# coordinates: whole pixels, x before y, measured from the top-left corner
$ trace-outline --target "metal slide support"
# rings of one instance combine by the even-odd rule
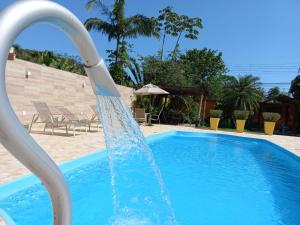
[[[63,175],[56,164],[34,140],[28,133],[15,114],[9,102],[6,90],[5,81],[5,70],[8,53],[16,38],[22,31],[31,25],[40,22],[49,24],[63,31],[71,40],[75,45],[81,56],[85,65],[85,69],[92,82],[93,89],[96,95],[115,96],[120,96],[118,91],[103,61],[99,55],[89,34],[82,24],[70,11],[56,3],[44,0],[21,0],[11,5],[5,9],[0,11],[0,111],[0,141],[12,155],[16,158],[39,178],[49,191],[51,198],[54,218],[53,225],[72,225],[72,215],[70,194],[65,180]]]

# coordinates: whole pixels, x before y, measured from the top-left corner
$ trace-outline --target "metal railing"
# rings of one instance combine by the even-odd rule
[[[96,95],[116,96],[120,96],[114,83],[102,59],[99,55],[89,34],[81,22],[68,10],[56,3],[44,0],[27,0],[17,2],[0,11],[0,104],[0,140],[3,145],[9,152],[38,177],[46,187],[51,197],[54,218],[53,225],[71,225],[71,201],[69,191],[63,175],[56,164],[28,133],[18,119],[11,106],[7,95],[5,83],[5,70],[8,53],[16,38],[22,31],[33,24],[42,22],[49,24],[63,31],[71,40],[75,45],[81,56],[85,65],[85,69],[92,83],[93,89]]]

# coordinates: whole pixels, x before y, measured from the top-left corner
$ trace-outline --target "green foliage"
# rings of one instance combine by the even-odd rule
[[[208,49],[197,50],[199,49],[193,49],[184,54],[176,61],[170,59],[161,60],[159,56],[155,57],[144,57],[142,61],[142,70],[144,82],[145,84],[152,83],[162,87],[170,87],[174,86],[176,87],[199,86],[210,93],[210,97],[221,101],[223,94],[223,90],[224,84],[228,77],[223,74],[227,71],[223,61],[221,53]],[[185,96],[175,96],[171,98],[172,104],[167,105],[165,111],[165,116],[168,121],[174,121],[176,117],[180,120],[191,121],[196,121],[198,116],[198,109],[199,107],[195,97]],[[190,114],[185,110],[178,110],[179,106],[183,108],[188,108],[192,109]]]
[[[89,0],[86,5],[86,8],[89,10],[97,9],[101,11],[102,15],[106,17],[106,21],[100,18],[90,18],[86,20],[84,24],[88,31],[92,30],[100,32],[108,36],[108,41],[116,40],[116,50],[108,50],[110,66],[109,67],[111,73],[116,83],[124,85],[129,85],[133,83],[130,78],[126,72],[126,64],[129,59],[128,50],[128,44],[125,39],[131,39],[136,38],[140,36],[150,36],[159,37],[159,34],[155,31],[156,23],[155,18],[149,18],[143,15],[139,14],[128,17],[125,17],[125,0],[115,0],[112,8],[107,7],[101,0]]]
[[[267,94],[267,99],[271,99],[277,97],[281,94],[280,88],[278,87],[272,87],[274,88],[270,88]]]
[[[169,35],[176,38],[176,43],[174,48],[171,54],[173,60],[175,59],[179,50],[179,43],[182,37],[193,40],[198,39],[199,31],[203,27],[201,18],[191,18],[185,15],[179,15],[173,11],[172,6],[168,6],[163,9],[159,11],[159,15],[156,21],[156,28],[155,30],[159,33],[162,38],[162,45],[160,55],[163,60],[164,49],[166,38]]]
[[[181,123],[195,123],[197,118],[197,112],[198,106],[197,104],[192,97],[188,96],[169,96],[168,99],[168,104],[166,104],[164,112],[164,118],[168,123],[172,123],[176,124]]]
[[[131,76],[134,80],[133,81],[133,85],[135,89],[141,88],[144,84],[144,78],[143,73],[142,73],[140,64],[137,61],[137,60],[131,57],[129,57],[126,65],[131,74]]]
[[[173,10],[171,6],[167,6],[159,11],[159,15],[157,19],[155,20],[157,21],[156,28],[158,32],[162,32],[163,35],[166,35],[177,36],[176,28],[176,24],[178,21],[179,16],[178,15],[177,13],[173,12]]]
[[[144,83],[152,83],[163,86],[199,86],[208,89],[211,97],[217,100],[222,100],[224,81],[228,79],[224,75],[227,70],[222,58],[222,54],[213,50],[207,49],[197,50],[199,49],[188,50],[185,54],[182,54],[178,61],[174,62],[173,60],[169,59],[161,61],[159,57],[144,57],[142,64]]]
[[[223,106],[229,111],[234,109],[254,111],[258,108],[260,102],[263,98],[263,90],[261,86],[260,79],[257,77],[250,75],[247,75],[236,78],[232,76],[225,86],[225,90],[224,97]]]
[[[128,66],[128,62],[131,57],[127,54],[131,51],[131,45],[126,42],[127,41],[121,41],[118,53],[116,50],[107,50],[108,56],[107,60],[109,64],[108,68],[109,68],[110,73],[114,79],[114,81],[118,84],[126,86],[132,86],[133,82],[130,76],[127,74],[126,69]],[[118,59],[117,63],[116,61],[116,56]]]
[[[136,98],[134,102],[133,103],[133,107],[136,108],[145,108],[146,112],[148,112],[152,109],[149,108],[151,104],[151,97],[149,96],[136,96]]]
[[[193,123],[196,121],[197,113],[197,103],[195,103],[192,97],[184,96],[166,96],[168,97],[162,96],[138,96],[132,105],[136,108],[145,108],[146,112],[150,112],[151,114],[155,114],[159,113],[163,106],[164,108],[162,117],[161,115],[161,120],[165,123],[170,123],[175,124],[187,122],[188,123]]]
[[[231,78],[231,76],[225,75],[216,75],[218,76],[213,76],[208,78],[206,83],[207,85],[208,92],[209,96],[207,96],[211,99],[215,100],[219,103],[223,103],[222,102],[224,98],[225,92],[224,90],[227,84]]]
[[[188,82],[187,83],[187,79],[182,70],[181,64],[173,61],[171,60],[160,61],[157,57],[144,57],[143,60],[142,65],[144,80],[144,84],[151,83],[161,86],[186,86]]]
[[[220,118],[222,116],[223,112],[222,110],[210,110],[210,117],[213,118]]]
[[[180,60],[182,62],[184,71],[189,80],[191,84],[197,85],[201,85],[204,81],[212,77],[223,75],[227,72],[226,67],[223,61],[221,52],[205,48],[200,50],[196,49],[188,50],[185,54],[181,55]]]
[[[185,54],[181,55],[180,60],[176,63],[180,62],[185,75],[187,78],[190,86],[199,86],[207,90],[210,95],[209,97],[217,100],[221,100],[223,95],[223,89],[225,77],[224,75],[227,71],[227,70],[222,58],[222,53],[209,49],[205,48],[200,50],[196,49],[188,50]]]
[[[198,39],[199,32],[198,29],[200,29],[204,26],[202,26],[202,22],[200,18],[189,18],[189,17],[185,15],[181,15],[178,20],[176,24],[177,39],[176,42],[174,49],[172,53],[172,58],[175,59],[176,59],[177,54],[176,53],[178,52],[180,39],[181,39],[183,35],[186,39],[188,39],[194,40]]]
[[[268,112],[264,112],[263,115],[264,121],[271,122],[276,122],[280,119],[281,115],[278,113]]]
[[[47,66],[58,69],[82,75],[85,75],[84,67],[81,63],[79,58],[66,55],[62,55],[49,51],[40,51],[34,50],[24,49],[17,45],[14,45],[14,46],[16,53],[16,57],[20,59]]]
[[[300,75],[298,75],[298,77],[297,75],[291,83],[290,89],[289,91],[293,96],[295,99],[299,99],[300,97]]]
[[[223,98],[221,102],[221,107],[224,111],[224,118],[222,122],[221,121],[221,126],[227,127],[233,127],[234,123],[232,119],[234,110],[244,110],[249,111],[251,115],[258,109],[260,103],[264,97],[264,93],[258,78],[251,75],[246,75],[237,78],[232,76],[227,76],[224,85],[224,93]]]
[[[247,120],[249,118],[250,112],[246,110],[235,110],[233,114],[234,114],[234,118],[238,120]]]

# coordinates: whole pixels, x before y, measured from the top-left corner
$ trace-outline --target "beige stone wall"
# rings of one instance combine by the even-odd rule
[[[53,113],[57,113],[55,106],[64,106],[75,113],[84,113],[90,115],[92,111],[89,106],[97,103],[88,77],[82,76],[36,64],[17,59],[16,60],[7,62],[6,73],[6,85],[9,99],[15,111],[19,118],[24,124],[29,122],[36,111],[31,101],[43,101],[47,103]],[[131,106],[131,101],[133,90],[130,88],[122,86],[118,86],[118,87],[123,99],[128,106]],[[26,71],[31,71],[28,79],[25,77]]]

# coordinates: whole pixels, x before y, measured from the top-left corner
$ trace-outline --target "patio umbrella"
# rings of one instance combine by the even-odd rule
[[[135,95],[161,95],[168,94],[170,93],[162,89],[157,86],[150,83],[151,84],[148,84],[139,89],[134,92]]]
[[[150,107],[150,114],[151,113],[151,111],[154,100],[155,99],[151,97],[154,95],[166,95],[170,93],[162,89],[157,86],[150,83],[146,85],[134,92],[135,95],[145,96],[147,95],[151,95]],[[163,111],[164,105],[161,109],[159,114]],[[150,118],[149,125],[151,125],[151,114],[150,115]],[[158,116],[159,119],[159,115]]]

